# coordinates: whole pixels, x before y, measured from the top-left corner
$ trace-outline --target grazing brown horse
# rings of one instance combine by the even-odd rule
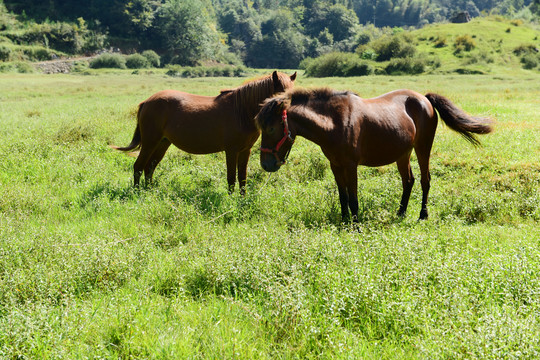
[[[134,185],[138,187],[143,170],[146,183],[151,183],[154,170],[164,156],[171,143],[187,153],[204,154],[226,151],[227,179],[230,193],[234,190],[237,169],[241,193],[246,188],[247,166],[252,146],[258,138],[260,133],[254,122],[254,118],[260,108],[261,103],[267,98],[293,87],[296,73],[290,76],[275,71],[271,74],[247,83],[235,89],[222,91],[217,97],[195,95],[174,90],[164,90],[153,95],[139,105],[136,128],[131,143],[125,147],[111,146],[112,148],[123,151],[141,150],[134,165]]]
[[[277,171],[285,161],[296,136],[301,136],[318,144],[329,161],[337,184],[343,220],[348,220],[350,207],[353,219],[357,221],[358,210],[357,189],[357,165],[376,167],[396,162],[402,179],[403,191],[398,215],[403,216],[406,211],[414,180],[410,163],[411,151],[415,149],[421,172],[421,184],[423,193],[420,220],[428,217],[427,204],[430,185],[429,159],[438,121],[437,111],[444,122],[474,145],[480,145],[474,134],[484,134],[492,131],[488,119],[469,116],[445,97],[431,93],[425,96],[410,90],[397,90],[372,99],[363,99],[351,92],[338,92],[324,88],[311,90],[294,89],[266,101],[256,118],[257,126],[262,130],[261,165],[266,171]]]

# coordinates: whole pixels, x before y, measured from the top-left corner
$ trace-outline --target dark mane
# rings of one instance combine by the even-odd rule
[[[245,84],[233,89],[222,90],[220,94],[216,99],[226,96],[230,96],[233,98],[235,115],[241,122],[245,126],[253,125],[253,120],[259,109],[259,105],[266,99],[274,94],[274,85],[272,75],[266,75],[261,77],[245,83]],[[289,81],[284,74],[278,72],[278,77],[283,84],[285,84]]]
[[[275,97],[267,99],[263,104],[262,108],[261,108],[259,113],[255,116],[255,124],[259,130],[264,128],[270,123],[272,119],[272,115],[275,111],[276,107],[280,108],[280,109],[284,107],[285,99],[286,94],[282,94]]]
[[[290,100],[290,105],[304,105],[311,101],[327,101],[331,98],[337,96],[342,96],[353,95],[358,96],[354,93],[349,91],[339,91],[333,90],[329,88],[323,88],[307,89],[297,88],[291,90],[287,93]]]
[[[353,92],[347,91],[338,91],[327,88],[316,88],[312,89],[302,88],[292,88],[285,92],[277,95],[272,98],[266,100],[263,105],[255,120],[256,126],[260,129],[267,127],[272,121],[272,115],[278,112],[275,108],[283,109],[287,109],[291,106],[300,106],[307,105],[311,102],[326,102],[333,97],[339,96],[358,95]]]

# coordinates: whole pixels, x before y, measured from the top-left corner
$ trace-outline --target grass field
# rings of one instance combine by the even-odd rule
[[[406,219],[396,217],[402,186],[395,166],[359,169],[360,222],[358,226],[342,225],[336,187],[326,159],[315,145],[298,138],[286,166],[271,175],[260,169],[257,144],[249,165],[247,196],[227,195],[224,153],[196,157],[171,148],[155,173],[155,186],[137,191],[131,187],[133,158],[109,149],[108,144],[126,145],[131,139],[138,102],[166,87],[210,96],[244,81],[232,78],[175,79],[156,74],[133,75],[126,73],[96,75],[0,75],[0,359],[195,359],[210,358],[263,359],[267,358],[374,359],[539,358],[540,349],[540,75],[524,72],[518,75],[385,77],[298,79],[297,86],[326,86],[357,91],[362,97],[372,97],[397,88],[410,88],[423,93],[430,91],[445,95],[471,114],[496,117],[495,133],[481,137],[484,147],[474,148],[446,127],[439,125],[431,158],[430,220],[418,222],[421,194],[419,182],[414,187]],[[418,166],[413,158],[413,173],[419,178]]]

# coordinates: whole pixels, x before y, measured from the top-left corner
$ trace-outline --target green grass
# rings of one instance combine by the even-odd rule
[[[513,51],[520,46],[531,45],[537,48],[540,44],[540,31],[537,25],[523,23],[519,21],[513,21],[497,17],[475,18],[470,22],[463,24],[434,24],[411,32],[417,50],[421,53],[436,57],[442,65],[434,72],[445,73],[443,72],[476,71],[480,73],[504,74],[513,75],[522,67],[520,63],[520,56],[516,56]],[[456,52],[456,40],[460,37],[467,37],[472,43],[473,49]]]
[[[481,137],[484,146],[476,150],[446,127],[439,125],[431,158],[430,220],[418,223],[421,193],[419,183],[415,185],[406,219],[396,217],[402,185],[395,167],[359,168],[360,225],[341,225],[337,190],[327,162],[317,146],[299,138],[290,155],[290,162],[277,173],[269,174],[260,169],[257,143],[250,161],[247,196],[227,195],[224,153],[196,157],[171,148],[155,173],[156,186],[139,190],[131,189],[133,158],[111,150],[109,144],[125,145],[131,140],[137,104],[159,89],[171,88],[206,95],[239,85],[243,80],[231,78],[177,79],[160,74],[117,72],[95,76],[0,74],[0,358],[53,359],[290,358],[408,358],[435,359],[458,358],[537,358],[540,351],[540,227],[539,75],[531,73],[490,76],[419,76],[308,79],[300,75],[298,86],[324,86],[353,90],[368,98],[400,87],[441,93],[472,114],[496,117],[495,133]],[[418,166],[413,159],[413,173],[419,178]]]

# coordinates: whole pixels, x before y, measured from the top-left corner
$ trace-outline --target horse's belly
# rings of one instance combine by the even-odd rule
[[[199,138],[186,139],[176,138],[168,138],[172,143],[181,150],[189,153],[196,154],[206,154],[220,152],[225,150],[224,144],[220,141],[210,141],[209,139]]]
[[[413,148],[412,139],[409,141],[384,142],[377,144],[368,144],[368,146],[362,146],[362,150],[358,157],[358,161],[359,165],[374,167],[387,165],[395,162],[406,154],[410,154]]]
[[[186,152],[196,154],[205,154],[219,152],[225,150],[224,137],[220,131],[209,129],[199,129],[193,128],[189,129],[185,128],[178,128],[171,131],[166,131],[164,135],[173,144],[180,149]]]

